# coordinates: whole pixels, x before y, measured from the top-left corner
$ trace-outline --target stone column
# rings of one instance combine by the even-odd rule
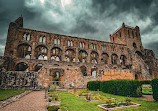
[[[35,42],[32,43],[31,54],[31,59],[35,59]]]
[[[78,54],[78,48],[76,48],[75,60],[75,62],[78,62],[78,56],[79,52]]]

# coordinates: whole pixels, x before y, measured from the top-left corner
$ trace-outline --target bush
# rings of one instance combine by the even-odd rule
[[[158,101],[158,78],[154,79],[153,79],[151,83],[153,94],[153,98],[156,100],[154,101]]]
[[[100,89],[100,85],[101,81],[90,81],[87,83],[87,87],[89,90],[98,91],[96,90]]]
[[[151,84],[151,81],[149,80],[145,80],[143,81],[139,81],[143,84]]]
[[[47,109],[49,111],[58,111],[59,107],[57,106],[48,106]]]
[[[49,90],[47,91],[52,92],[56,90],[56,87],[54,86],[50,86]]]
[[[142,96],[142,93],[139,92],[143,89],[141,89],[141,84],[142,86],[141,82],[134,80],[111,80],[109,81],[104,81],[100,83],[100,90],[103,92],[113,94],[124,96],[130,96],[135,97]]]

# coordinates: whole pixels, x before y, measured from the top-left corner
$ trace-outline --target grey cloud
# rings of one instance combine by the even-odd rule
[[[74,33],[78,33],[76,34],[83,33],[81,34],[86,33],[96,33],[98,30],[93,26],[89,23],[83,20],[79,20],[78,22],[77,20],[77,23],[75,27],[71,32]]]
[[[40,30],[48,32],[63,34],[81,37],[92,39],[103,40],[109,40],[109,34],[114,32],[118,28],[122,25],[122,22],[126,22],[124,23],[135,27],[135,25],[139,25],[141,33],[145,47],[153,49],[158,58],[158,51],[156,50],[156,46],[157,41],[152,45],[151,41],[146,41],[147,37],[152,37],[150,38],[155,39],[155,35],[153,35],[153,31],[158,25],[158,0],[81,0],[79,1],[75,0],[71,0],[73,1],[72,5],[62,8],[60,0],[45,0],[45,4],[40,4],[40,0],[1,0],[0,3],[0,54],[1,56],[4,49],[7,34],[7,30],[10,22],[14,21],[17,18],[22,14],[24,19],[24,27],[32,29]],[[148,17],[149,19],[149,24],[145,22]],[[36,4],[30,4],[34,2]]]
[[[158,41],[154,42],[153,42],[146,44],[146,48],[151,49],[155,52],[155,56],[158,57]]]

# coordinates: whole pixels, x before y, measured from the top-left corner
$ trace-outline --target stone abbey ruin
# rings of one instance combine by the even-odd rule
[[[121,27],[112,34],[110,36],[110,42],[80,38],[57,34],[40,31],[29,29],[23,28],[23,17],[19,17],[19,18],[9,24],[8,32],[4,55],[0,57],[0,71],[0,79],[1,83],[0,84],[2,88],[21,88],[25,87],[27,88],[40,86],[45,87],[53,83],[50,81],[56,81],[55,83],[61,87],[68,88],[74,86],[78,88],[85,88],[88,81],[92,81],[97,80],[101,81],[117,79],[146,80],[150,80],[154,78],[158,77],[158,61],[155,56],[153,51],[149,49],[145,49],[142,44],[141,39],[140,31],[138,26],[134,27],[127,26],[123,23]]]

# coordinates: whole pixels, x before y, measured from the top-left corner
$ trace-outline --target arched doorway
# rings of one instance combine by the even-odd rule
[[[15,71],[27,71],[28,70],[28,66],[25,62],[21,62],[17,64],[15,68]]]
[[[53,81],[53,85],[58,86],[62,86],[63,76],[64,70],[59,68],[54,68],[50,69],[50,77],[51,75],[50,81]]]

